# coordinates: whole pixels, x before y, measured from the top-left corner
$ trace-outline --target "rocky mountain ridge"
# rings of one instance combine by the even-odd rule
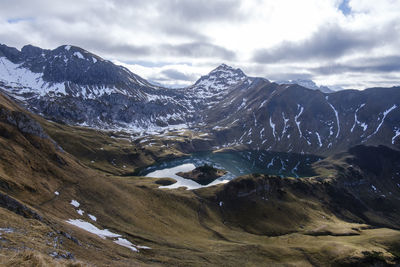
[[[28,45],[19,50],[2,45],[0,49],[0,87],[2,91],[24,103],[26,107],[48,119],[74,125],[81,125],[103,129],[117,129],[136,133],[141,132],[157,132],[173,128],[186,128],[208,132],[218,143],[218,148],[239,147],[255,150],[266,150],[317,154],[324,155],[347,149],[356,144],[385,145],[394,148],[400,147],[400,108],[400,88],[373,88],[362,91],[346,90],[327,94],[317,90],[311,90],[297,84],[282,84],[272,83],[263,78],[249,77],[240,70],[223,64],[198,80],[194,85],[179,89],[171,89],[155,86],[123,67],[115,65],[81,48],[72,46],[61,46],[53,50],[46,50]]]
[[[324,93],[332,93],[336,91],[327,86],[322,85],[318,86],[314,81],[307,79],[293,79],[295,80],[277,81],[276,82],[276,83],[281,84],[297,84],[304,87],[309,89],[318,90]]]

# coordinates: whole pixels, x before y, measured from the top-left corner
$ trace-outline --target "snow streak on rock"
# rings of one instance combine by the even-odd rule
[[[284,112],[282,112],[282,116],[284,124],[281,136],[281,139],[283,139],[285,133],[286,133],[288,126],[288,124],[287,124],[289,120],[290,119],[286,118]]]
[[[337,125],[337,129],[338,127],[337,131],[336,138],[338,138],[340,131],[340,125],[339,116],[337,111],[334,106],[330,103],[328,101],[328,95],[326,98],[327,102],[330,106],[334,112],[336,117]]]
[[[361,123],[359,120],[358,122],[357,113],[363,106],[364,108],[365,104],[366,103],[362,104],[356,109],[354,116],[354,123],[350,131],[353,132],[354,129],[356,125],[358,125],[362,127],[364,131],[367,129],[368,125],[364,123]]]
[[[317,136],[319,144],[319,147],[322,147],[322,144],[320,136],[318,132],[315,132],[315,133]]]
[[[397,106],[395,103],[392,107],[387,110],[383,112],[383,116],[380,123],[377,127],[375,131],[364,140],[366,140],[370,138],[376,134],[379,130],[384,122],[387,115],[392,111],[397,108]]]
[[[392,139],[392,144],[394,144],[395,140],[399,135],[400,137],[400,128],[396,128],[398,129],[395,129],[395,134]]]
[[[275,140],[276,138],[275,125],[272,121],[272,120],[271,116],[269,122],[272,129],[272,132],[273,134]]]
[[[303,112],[304,108],[300,105],[298,103],[298,108],[299,112],[295,117],[295,122],[297,126],[299,133],[301,139],[302,137],[302,133],[300,127],[300,123],[302,123],[298,121],[298,119],[301,115]]]

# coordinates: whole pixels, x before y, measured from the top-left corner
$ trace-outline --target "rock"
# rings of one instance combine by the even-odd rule
[[[193,180],[194,181],[202,185],[207,185],[227,173],[227,171],[219,169],[217,169],[212,166],[205,164],[205,165],[198,167],[193,170],[189,172],[180,172],[176,174],[184,178]]]
[[[13,198],[5,194],[0,193],[0,207],[6,208],[7,209],[13,212],[26,218],[32,218],[43,222],[43,218],[39,214]]]

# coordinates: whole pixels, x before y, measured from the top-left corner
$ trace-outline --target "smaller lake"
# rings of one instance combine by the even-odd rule
[[[214,153],[210,152],[196,153],[188,157],[174,159],[153,165],[141,171],[139,174],[147,177],[162,178],[174,178],[177,182],[171,185],[159,187],[161,188],[171,188],[186,187],[189,189],[195,189],[209,186],[221,183],[225,183],[239,176],[254,173],[260,173],[272,175],[296,177],[302,177],[314,175],[311,164],[321,159],[321,157],[310,155],[305,155],[289,153],[261,152],[255,151],[247,151],[243,152],[234,152]],[[199,184],[195,181],[178,176],[176,173],[181,172],[187,172],[205,164],[211,165],[217,168],[226,170],[228,173],[209,184],[205,186]]]

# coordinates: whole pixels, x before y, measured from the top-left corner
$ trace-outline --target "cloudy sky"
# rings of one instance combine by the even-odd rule
[[[24,44],[31,44],[45,48],[52,49],[64,44],[73,44],[127,67],[147,79],[167,85],[188,85],[222,63],[241,68],[247,75],[264,77],[273,80],[305,78],[314,80],[319,84],[361,89],[367,87],[400,85],[400,0],[394,0],[208,0],[68,0],[0,0],[0,42],[20,49]]]

